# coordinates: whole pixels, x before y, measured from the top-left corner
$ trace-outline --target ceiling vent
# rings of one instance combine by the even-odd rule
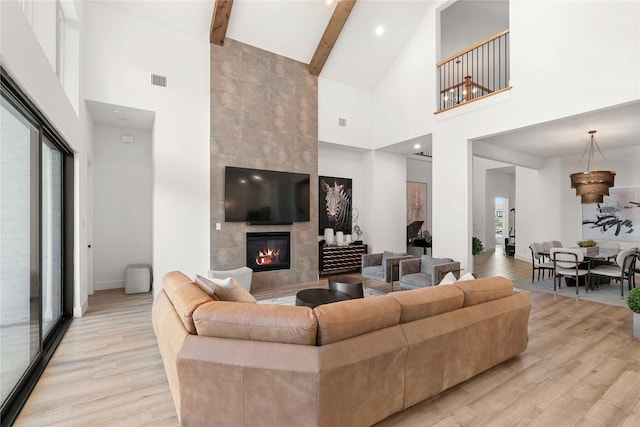
[[[159,75],[153,74],[151,74],[151,84],[156,86],[167,87],[167,78],[168,77]]]
[[[344,118],[338,118],[338,122],[339,126],[344,127],[348,126],[347,125],[347,120]]]

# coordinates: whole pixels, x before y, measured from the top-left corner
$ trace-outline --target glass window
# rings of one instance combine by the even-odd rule
[[[38,129],[2,97],[0,117],[0,274],[0,394],[3,403],[39,353],[40,345],[39,287],[38,280],[39,263],[38,248],[38,215],[36,210],[38,202],[38,175],[37,170],[38,160],[37,151],[39,136]]]
[[[45,138],[42,147],[42,271],[42,301],[43,335],[47,335],[51,328],[62,314],[62,223],[62,154],[57,149],[53,148],[53,144]]]

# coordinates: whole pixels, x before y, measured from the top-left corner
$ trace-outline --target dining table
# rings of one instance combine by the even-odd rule
[[[590,268],[592,268],[599,265],[606,264],[616,259],[621,250],[614,248],[607,248],[603,247],[598,249],[597,254],[587,254],[586,248],[582,248],[584,253],[584,259],[585,263],[590,262]],[[598,276],[592,275],[589,280],[589,290],[596,290],[600,285],[609,284],[611,279],[606,276]],[[566,286],[575,286],[575,280],[569,277],[565,277]],[[579,284],[584,287],[584,282],[580,280]],[[584,277],[579,278],[584,280]],[[574,283],[570,284],[571,280]]]

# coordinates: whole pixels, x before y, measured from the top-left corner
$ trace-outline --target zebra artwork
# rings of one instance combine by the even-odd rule
[[[320,204],[321,208],[319,225],[321,233],[324,228],[332,228],[336,231],[342,231],[347,234],[351,234],[351,179],[339,178],[320,177]]]

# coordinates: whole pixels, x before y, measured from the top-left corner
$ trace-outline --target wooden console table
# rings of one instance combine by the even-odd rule
[[[319,256],[319,270],[320,274],[330,274],[334,273],[360,270],[361,266],[361,259],[362,255],[367,253],[367,245],[332,246],[325,245],[320,247]]]

